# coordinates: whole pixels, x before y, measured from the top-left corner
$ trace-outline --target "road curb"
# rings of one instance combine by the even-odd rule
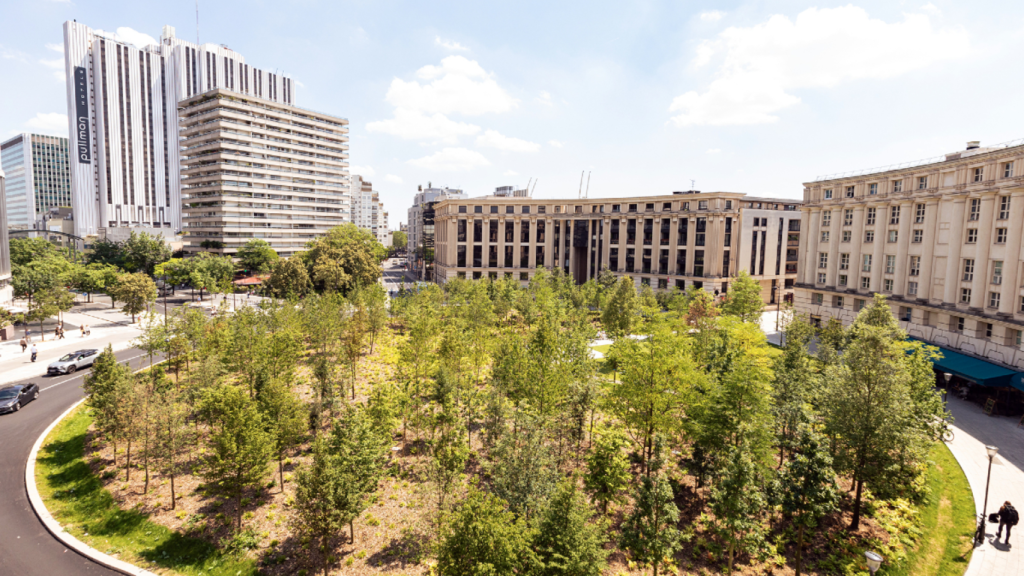
[[[38,491],[35,481],[35,469],[38,452],[46,438],[56,426],[85,401],[83,397],[57,418],[44,430],[35,443],[30,453],[26,467],[25,478],[25,486],[29,501],[35,514],[43,525],[55,538],[74,551],[94,562],[112,570],[131,576],[158,576],[153,573],[103,553],[87,545],[70,534],[55,520],[46,507]]]

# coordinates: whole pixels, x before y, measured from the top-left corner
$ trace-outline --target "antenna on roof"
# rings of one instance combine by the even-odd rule
[[[583,198],[588,198],[589,188],[590,176],[591,172],[588,172],[587,177],[587,183],[586,190],[584,193]]]
[[[199,28],[199,2],[200,1],[196,0],[196,25],[197,41],[197,45],[200,45]]]
[[[693,179],[691,179],[691,190],[694,190],[695,188],[695,180]]]

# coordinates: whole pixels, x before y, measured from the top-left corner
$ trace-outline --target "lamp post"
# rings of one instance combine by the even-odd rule
[[[984,495],[983,505],[975,538],[975,546],[984,541],[986,516],[987,510],[987,500],[989,489],[991,473],[991,469],[994,458],[998,452],[999,448],[991,445],[986,445],[985,448],[989,461],[986,480],[985,497]]]
[[[946,371],[943,375],[944,383],[944,388],[943,397],[944,405],[947,401],[948,394],[949,388],[949,382],[950,384],[952,374]]]
[[[872,576],[874,576],[884,559],[882,556],[872,551],[866,551],[865,554],[866,562]]]

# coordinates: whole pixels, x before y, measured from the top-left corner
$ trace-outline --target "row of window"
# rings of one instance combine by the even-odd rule
[[[1009,220],[1011,196],[999,196],[998,220]],[[981,198],[971,198],[968,216],[968,221],[976,221],[980,220]],[[925,223],[926,207],[925,203],[915,204],[914,224]],[[895,225],[899,224],[901,206],[891,206],[889,225]],[[866,225],[872,225],[876,224],[877,209],[872,207],[867,209]],[[853,222],[853,209],[844,209],[843,214],[843,226],[851,226]],[[831,223],[831,211],[823,211],[820,225],[827,228]]]
[[[1006,162],[1001,165],[1002,178],[1010,178],[1014,176],[1014,162]],[[891,192],[896,193],[903,192],[905,179],[897,179],[889,181]],[[973,169],[973,182],[979,183],[984,181],[985,177],[985,167],[977,167]],[[929,176],[921,176],[917,178],[917,190],[924,190],[929,188]],[[879,190],[879,183],[872,183],[868,185],[868,195],[877,195]],[[849,185],[845,187],[845,198],[853,198],[855,195],[855,185]],[[829,188],[824,190],[824,199],[827,200],[833,199],[833,189]]]
[[[996,228],[995,244],[1006,244],[1008,236],[1008,229],[1004,227]],[[965,244],[975,244],[978,242],[979,232],[977,228],[969,228],[966,232]],[[923,243],[923,230],[915,228],[912,232],[912,243]],[[896,243],[898,240],[898,230],[887,230],[887,243]],[[875,231],[871,230],[867,230],[864,234],[864,243],[873,243],[875,238]],[[852,232],[848,230],[843,230],[841,237],[841,242],[847,243],[852,241]],[[820,243],[826,243],[830,241],[830,231],[822,231],[820,235]]]
[[[485,225],[487,229],[487,240],[492,243],[498,242],[500,223],[496,220],[487,220],[487,225],[480,219],[472,221],[474,242],[483,242]],[[697,217],[695,223],[694,246],[705,246],[706,240],[707,218]],[[642,244],[647,245],[654,245],[654,219],[639,220],[642,226]],[[680,219],[677,225],[677,245],[686,245],[688,240],[689,219]],[[626,225],[626,244],[637,244],[638,219],[628,219]],[[671,245],[671,222],[663,219],[660,224],[659,245]],[[468,220],[458,219],[456,227],[456,242],[468,242]],[[609,226],[609,244],[620,244],[621,221],[612,220]],[[727,247],[731,246],[732,228],[732,218],[728,216],[725,220],[723,245]],[[529,221],[520,222],[520,242],[529,244],[531,225]],[[506,221],[504,225],[504,242],[515,242],[514,222]],[[538,220],[535,227],[536,231],[535,241],[539,243],[545,242],[545,221]],[[554,221],[556,236],[560,228],[560,221]],[[599,229],[603,232],[603,223]],[[570,229],[566,223],[565,228]]]
[[[605,205],[591,205],[591,213],[605,213]],[[628,204],[626,212],[631,213],[638,213],[639,204]],[[698,201],[698,210],[708,211],[708,200]],[[655,212],[655,203],[645,203],[643,212]],[[663,202],[661,212],[667,212],[672,210],[672,202]],[[532,206],[521,205],[519,214],[530,214]],[[493,205],[488,207],[488,214],[499,214],[499,206]],[[472,206],[472,213],[479,214],[484,213],[484,206]],[[514,205],[505,205],[505,214],[516,214]],[[620,213],[622,205],[618,204],[611,204],[611,213]],[[547,205],[538,205],[537,214],[546,214]],[[461,204],[458,208],[458,213],[463,214],[468,212],[469,207]],[[584,206],[575,206],[573,214],[584,214]],[[682,211],[690,211],[690,202],[682,202]],[[725,209],[732,209],[733,204],[732,200],[725,200]],[[561,205],[555,205],[553,213],[563,213]],[[567,209],[565,213],[569,213]]]
[[[991,285],[1002,285],[1004,262],[1000,261],[992,261],[992,268]],[[972,282],[974,278],[975,260],[967,257],[963,262],[962,282]],[[910,256],[909,271],[909,276],[915,277],[920,275],[921,256]],[[885,255],[885,274],[895,274],[896,255]],[[865,253],[862,257],[861,272],[871,272],[873,255]],[[840,253],[839,270],[850,270],[850,254]],[[828,265],[828,252],[819,252],[818,269],[826,269]],[[819,273],[819,280],[821,284],[825,282],[823,273]]]

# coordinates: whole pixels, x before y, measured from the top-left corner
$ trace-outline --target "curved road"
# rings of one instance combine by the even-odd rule
[[[67,548],[50,534],[38,520],[28,500],[24,482],[27,459],[36,440],[49,424],[85,395],[80,385],[90,369],[68,376],[31,378],[16,383],[35,382],[41,387],[40,398],[24,406],[19,412],[0,415],[0,487],[4,488],[0,500],[0,575],[115,575],[119,573],[98,565]],[[121,362],[127,361],[134,370],[149,364],[143,351],[132,348],[114,354]],[[45,371],[46,363],[40,363],[40,371]]]

